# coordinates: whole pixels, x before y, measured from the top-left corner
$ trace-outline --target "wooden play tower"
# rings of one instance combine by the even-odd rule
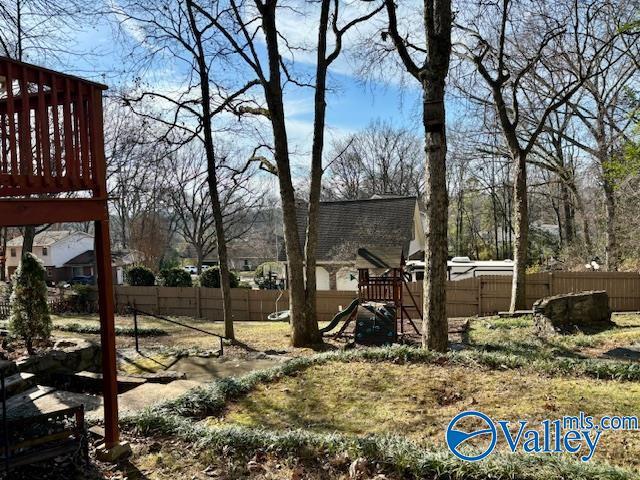
[[[358,249],[357,254],[356,266],[358,270],[358,291],[360,303],[373,302],[392,304],[396,313],[397,329],[401,336],[405,333],[405,321],[411,326],[416,334],[421,334],[409,313],[404,294],[405,290],[411,301],[411,305],[421,318],[421,310],[415,298],[409,289],[406,280],[404,271],[405,263],[402,247],[379,247],[371,246]]]
[[[95,247],[97,268],[101,333],[105,434],[105,445],[108,450],[119,442],[113,295],[103,124],[102,93],[107,87],[103,85],[0,56],[0,227],[48,224],[62,222],[95,222]]]

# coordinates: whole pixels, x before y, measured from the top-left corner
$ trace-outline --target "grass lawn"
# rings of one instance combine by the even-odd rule
[[[581,334],[563,335],[550,339],[540,339],[533,332],[533,318],[529,316],[513,319],[488,318],[474,319],[469,334],[469,342],[471,347],[485,350],[498,351],[528,357],[538,357],[551,358],[561,356],[581,358],[601,356],[608,351],[618,347],[627,347],[632,344],[640,342],[640,315],[632,314],[618,315],[611,317],[617,326],[612,329],[594,334]]]
[[[546,418],[560,418],[564,415],[578,415],[581,410],[595,417],[606,415],[636,415],[640,410],[640,384],[559,377],[552,378],[532,373],[525,375],[519,370],[500,371],[454,366],[422,365],[397,365],[389,363],[355,363],[330,363],[312,367],[300,374],[269,384],[261,385],[245,397],[231,403],[221,416],[208,419],[209,424],[236,424],[249,427],[263,427],[279,429],[298,428],[325,433],[335,432],[358,435],[391,433],[405,436],[420,443],[435,443],[444,446],[444,432],[449,421],[463,410],[479,410],[494,419],[540,421]],[[594,460],[607,460],[617,465],[640,466],[640,432],[605,432]]]
[[[132,441],[137,447],[134,463],[140,470],[155,473],[150,478],[171,478],[179,472],[196,476],[209,467],[233,474],[225,478],[340,478],[349,466],[334,466],[341,448],[329,454],[318,442],[334,442],[332,434],[347,439],[383,438],[389,434],[410,443],[400,448],[395,458],[382,461],[382,465],[406,462],[407,451],[435,449],[436,453],[410,460],[421,465],[434,461],[438,471],[459,472],[444,444],[444,429],[453,416],[465,410],[480,410],[495,420],[536,422],[584,412],[597,418],[606,415],[637,415],[640,410],[640,371],[638,362],[607,359],[606,351],[640,343],[640,315],[616,315],[616,328],[592,335],[576,334],[542,340],[534,335],[532,318],[508,319],[484,318],[472,319],[467,349],[441,358],[434,356],[404,361],[380,352],[376,358],[366,358],[368,350],[326,354],[330,360],[314,361],[316,352],[289,348],[289,324],[276,322],[235,322],[238,345],[224,350],[226,355],[239,355],[243,352],[277,350],[295,358],[275,374],[257,372],[253,379],[222,380],[127,422],[126,434],[143,436]],[[167,335],[142,337],[142,346],[158,357],[149,358],[149,369],[159,362],[170,362],[170,349],[216,349],[215,339],[151,318],[143,318],[140,327],[165,331]],[[640,468],[640,432],[603,432],[596,452],[588,467],[609,464],[637,473]],[[462,475],[458,478],[523,478],[539,480],[550,478],[636,478],[609,473],[603,475],[558,473],[560,467],[537,456],[512,461],[509,455],[497,468],[502,473],[491,476]],[[54,317],[55,325],[98,325],[96,316],[74,317]],[[222,323],[183,319],[203,329],[223,333]],[[133,338],[124,334],[117,336],[118,348],[126,350],[133,346]],[[149,444],[168,437],[176,448],[148,448]],[[300,456],[296,446],[300,441],[311,442],[313,453]],[[251,457],[268,453],[257,461],[262,469],[260,475],[251,470]],[[115,323],[123,329],[132,326],[132,317],[118,317]],[[95,335],[56,331],[56,335],[83,336],[96,339]],[[180,448],[180,444],[198,441],[198,449]],[[407,478],[392,469],[384,472],[391,478]],[[521,463],[528,458],[541,463],[534,468]],[[509,471],[532,471],[531,475],[519,476]],[[359,446],[355,452],[368,451],[368,446]],[[309,473],[329,469],[317,477]],[[311,436],[301,440],[297,431]],[[296,476],[301,467],[306,472],[302,477]],[[387,454],[378,446],[378,456]],[[246,456],[238,463],[239,452]],[[618,377],[629,381],[610,380]]]

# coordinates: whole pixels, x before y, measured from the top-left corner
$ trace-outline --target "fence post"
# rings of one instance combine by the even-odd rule
[[[160,314],[160,294],[159,287],[156,286],[155,288],[156,300],[156,314]]]
[[[252,320],[251,315],[251,294],[252,290],[250,289],[245,289],[246,291],[247,314],[247,320],[250,321]]]
[[[196,318],[200,319],[201,317],[202,319],[201,299],[201,288],[203,287],[196,287],[195,291],[196,295]]]
[[[477,296],[478,308],[478,316],[482,316],[483,312],[482,308],[483,304],[482,299],[482,290],[483,292],[482,285],[483,281],[481,276],[475,278],[479,279],[478,280],[478,292]]]
[[[554,272],[549,272],[548,282],[549,296],[553,296],[554,294],[554,285],[553,278],[554,280],[553,273]]]

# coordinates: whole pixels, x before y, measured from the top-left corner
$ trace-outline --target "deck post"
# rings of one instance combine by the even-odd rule
[[[99,295],[99,302],[101,333],[101,342],[103,385],[105,435],[105,443],[108,448],[119,442],[118,414],[117,384],[116,373],[116,355],[113,292],[110,251],[110,242],[108,221],[95,221],[95,245],[98,274],[97,282]]]

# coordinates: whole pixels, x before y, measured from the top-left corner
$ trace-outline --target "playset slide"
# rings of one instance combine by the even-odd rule
[[[357,309],[361,300],[355,298],[348,307],[337,313],[329,324],[325,328],[320,329],[320,333],[324,335],[330,332],[337,327],[340,322],[349,318]]]

